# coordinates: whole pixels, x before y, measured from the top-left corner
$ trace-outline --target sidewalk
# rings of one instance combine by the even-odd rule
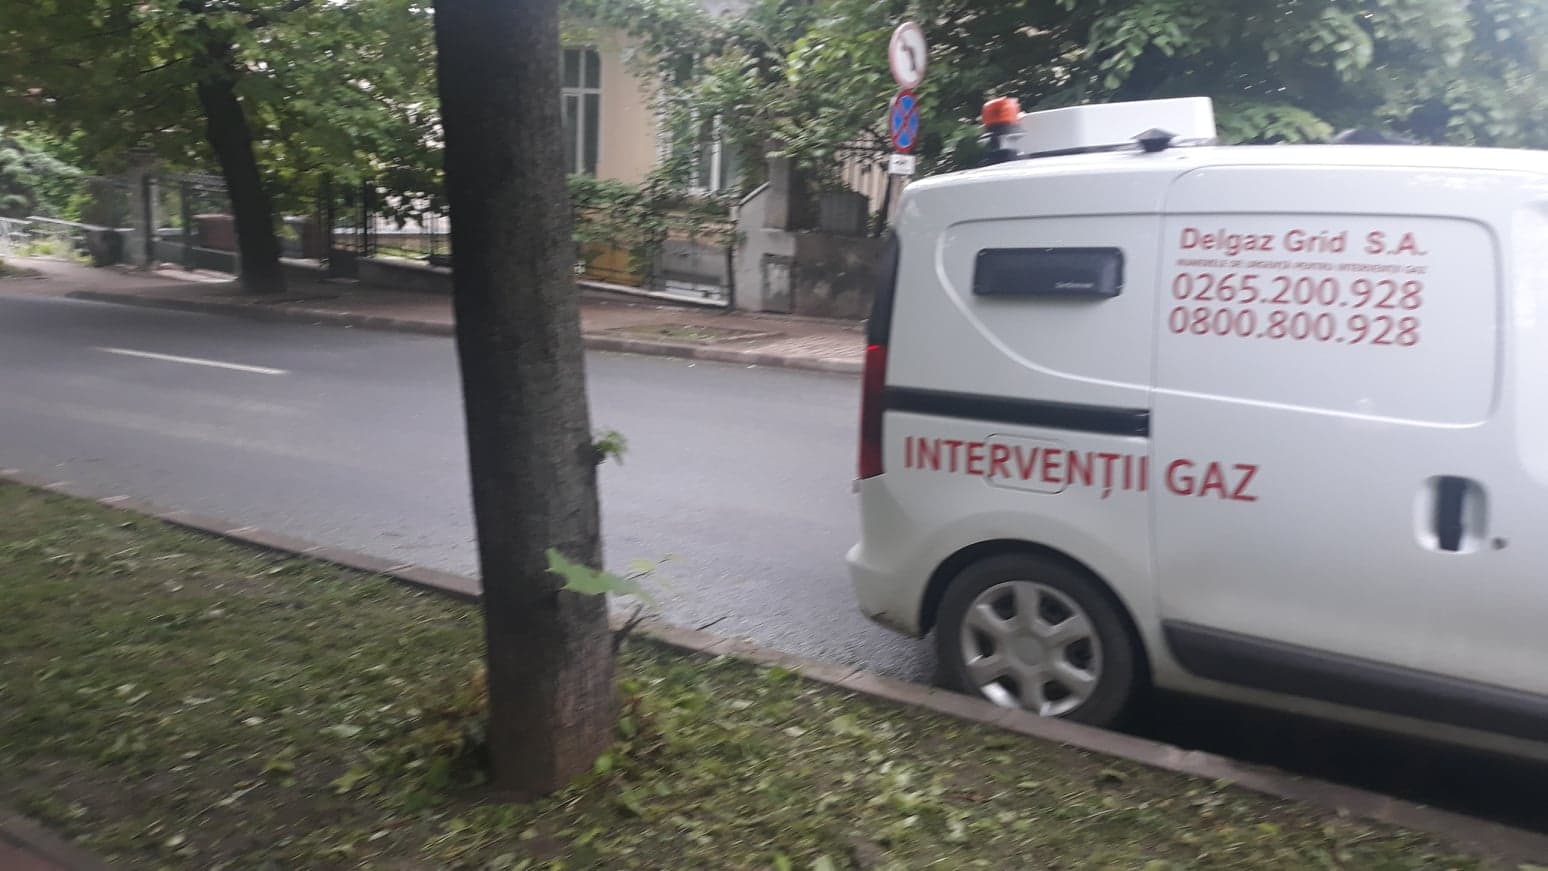
[[[31,820],[0,810],[0,871],[110,871],[110,867],[93,855],[77,847]]]
[[[94,267],[56,260],[7,258],[11,264],[39,272],[39,277],[0,280],[0,294],[58,296],[112,303],[236,315],[289,322],[323,323],[451,336],[453,317],[449,295],[384,289],[334,281],[292,279],[283,298],[256,297],[243,294],[228,275],[170,268],[149,272]],[[763,366],[858,374],[864,361],[864,335],[860,324],[774,315],[735,313],[695,307],[631,301],[618,294],[584,291],[581,309],[582,329],[588,349],[660,355]]]
[[[9,871],[66,871],[63,867],[22,847],[13,845],[8,841],[0,839],[0,867]]]

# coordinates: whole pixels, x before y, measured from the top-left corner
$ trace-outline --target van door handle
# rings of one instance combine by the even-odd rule
[[[1439,551],[1460,552],[1463,533],[1463,510],[1467,484],[1464,479],[1452,476],[1443,476],[1436,479],[1435,487],[1434,528]]]
[[[1426,482],[1426,498],[1428,510],[1420,524],[1421,541],[1434,550],[1451,553],[1470,552],[1477,549],[1485,533],[1485,495],[1482,486],[1471,479],[1455,476],[1435,476]]]

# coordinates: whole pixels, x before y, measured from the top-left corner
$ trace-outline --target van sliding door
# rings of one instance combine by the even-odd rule
[[[1548,694],[1547,644],[1537,587],[1493,544],[1501,528],[1521,520],[1500,515],[1498,494],[1516,485],[1510,428],[1500,405],[1502,281],[1498,228],[1511,226],[1509,205],[1521,178],[1503,173],[1425,171],[1369,168],[1227,166],[1202,169],[1178,177],[1168,195],[1160,260],[1151,498],[1164,633],[1172,656],[1197,677],[1516,734],[1543,733],[1548,700],[1520,693]]]

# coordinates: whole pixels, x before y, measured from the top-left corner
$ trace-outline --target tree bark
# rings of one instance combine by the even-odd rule
[[[202,77],[195,88],[206,119],[206,136],[221,167],[234,217],[240,260],[240,284],[247,292],[276,294],[285,291],[285,280],[280,261],[280,246],[275,229],[272,199],[264,185],[254,151],[251,130],[234,88],[234,75],[219,68]]]
[[[586,400],[578,301],[573,282],[571,219],[561,147],[558,0],[435,0],[435,23],[447,190],[451,213],[455,313],[483,588],[490,699],[489,739],[495,786],[524,799],[554,791],[588,768],[612,740],[616,706],[606,599],[561,591],[561,580],[547,572],[546,551],[554,547],[572,560],[596,567],[601,559],[595,459]]]

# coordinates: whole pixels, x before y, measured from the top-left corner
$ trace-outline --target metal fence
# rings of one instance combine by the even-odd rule
[[[49,195],[28,203],[29,212],[0,218],[0,252],[37,257],[88,260],[102,266],[122,259],[123,236],[132,221],[129,183],[120,178],[74,175],[55,178],[48,183]]]
[[[238,247],[235,223],[225,186],[218,176],[185,173],[150,176],[132,183],[120,178],[78,177],[56,198],[50,214],[0,217],[0,252],[52,254],[109,263],[127,259],[230,272],[238,271]],[[703,201],[684,199],[669,205],[648,205],[650,220],[620,220],[602,210],[577,210],[576,274],[584,279],[721,305],[731,304],[737,229],[730,214],[707,209]],[[372,257],[398,257],[449,268],[451,251],[449,219],[429,202],[399,200],[373,182],[347,184],[322,181],[309,214],[281,218],[279,230],[283,256],[324,264],[332,277],[359,277],[359,260]],[[826,178],[830,197],[820,206],[843,206],[871,231],[885,224],[896,182],[886,172],[886,145],[863,139],[837,148],[834,173]],[[853,191],[855,206],[834,200],[836,190]]]
[[[574,217],[576,234],[575,269],[580,279],[641,290],[668,296],[721,305],[730,305],[732,288],[732,260],[735,226],[729,213],[708,213],[700,206],[689,204],[677,209],[666,205],[655,209],[637,203],[623,215],[604,208],[578,208]]]
[[[434,212],[415,212],[410,215],[398,216],[374,215],[370,224],[376,255],[420,260],[436,266],[449,266],[451,253],[449,223],[445,215]]]
[[[13,218],[0,216],[0,255],[15,254],[25,246],[30,236],[28,230],[29,222],[24,218]]]
[[[888,172],[887,162],[889,151],[884,143],[863,138],[840,146],[834,151],[837,163],[836,179],[843,187],[866,197],[871,215],[882,215],[881,223],[885,223],[887,213],[890,207],[894,186],[894,179]]]
[[[320,182],[316,222],[319,258],[325,262],[330,277],[354,278],[358,276],[358,261],[376,254],[374,227],[379,196],[376,187],[371,183],[349,184],[336,183],[331,178]],[[303,254],[311,252],[305,250],[306,233],[304,229],[300,233]]]
[[[145,194],[148,212],[142,223],[154,227],[148,256],[155,262],[174,263],[189,268],[236,273],[238,248],[235,224],[224,182],[220,177],[206,174],[185,173],[167,175],[147,180]]]
[[[731,296],[735,226],[728,217],[723,221],[680,220],[670,229],[655,259],[654,267],[647,279],[648,289],[666,295],[722,305],[731,305]]]

